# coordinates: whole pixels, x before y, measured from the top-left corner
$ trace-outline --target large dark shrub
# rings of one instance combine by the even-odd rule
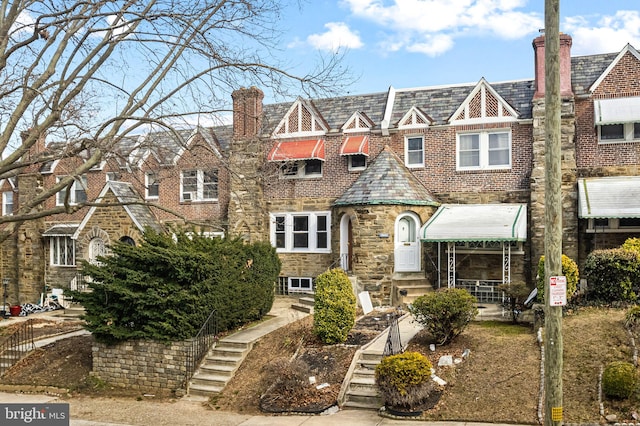
[[[450,288],[444,288],[434,292],[428,293],[416,299],[409,309],[415,320],[428,330],[437,343],[441,345],[446,344],[462,333],[469,323],[474,319],[478,312],[476,307],[477,299],[464,289]]]
[[[101,264],[83,263],[83,273],[90,278],[91,293],[74,293],[74,297],[85,307],[87,327],[98,340],[109,342],[133,339],[178,340],[193,337],[212,311],[216,309],[220,332],[260,318],[270,310],[274,299],[274,285],[279,274],[280,262],[273,248],[266,243],[246,244],[238,239],[213,239],[197,234],[178,231],[171,235],[162,235],[148,230],[139,246],[117,243],[111,247],[113,255],[99,259]]]
[[[636,300],[640,275],[640,255],[635,251],[617,248],[605,250],[595,250],[588,255],[585,261],[584,271],[588,284],[588,299],[604,302],[632,302]]]
[[[346,342],[349,332],[355,324],[356,312],[356,298],[347,274],[341,269],[334,269],[319,275],[316,279],[314,310],[314,332],[324,343],[331,344]]]
[[[432,364],[425,356],[417,352],[407,352],[384,357],[375,369],[375,380],[384,402],[386,406],[402,411],[415,411],[429,396],[435,387],[431,377]]]
[[[563,253],[561,258],[562,266],[562,275],[566,276],[567,284],[566,295],[569,300],[576,292],[579,280],[579,271],[577,263]],[[536,281],[537,291],[538,289],[537,298],[539,301],[544,302],[545,292],[545,257],[541,255],[538,266]]]
[[[602,377],[602,388],[603,392],[607,397],[615,399],[625,399],[631,396],[637,388],[638,380],[636,369],[633,364],[621,361],[610,362],[605,368]]]

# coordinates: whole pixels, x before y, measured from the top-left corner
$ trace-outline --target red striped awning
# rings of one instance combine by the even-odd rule
[[[340,155],[362,155],[369,156],[369,138],[368,134],[363,136],[349,136],[345,138],[340,149]]]
[[[324,143],[325,143],[324,139],[311,139],[309,140],[283,141],[277,142],[268,155],[268,161],[286,161],[297,160],[318,159],[324,161],[325,157]]]

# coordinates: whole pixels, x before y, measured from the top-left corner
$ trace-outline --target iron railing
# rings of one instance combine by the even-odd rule
[[[8,369],[16,363],[29,352],[35,348],[33,329],[33,321],[30,319],[21,323],[17,329],[10,335],[2,338],[0,345],[0,376],[4,375]]]
[[[218,323],[217,310],[213,310],[208,317],[197,334],[192,340],[191,346],[187,348],[186,361],[187,359],[185,384],[187,384],[195,372],[197,367],[218,337]]]
[[[388,336],[383,353],[383,357],[397,354],[402,353],[404,349],[401,342],[399,327],[399,321],[400,315],[394,315],[389,326]]]
[[[475,296],[479,303],[503,303],[505,299],[505,293],[495,288],[504,283],[500,280],[483,280],[461,279],[457,279],[455,285],[456,288],[461,288],[467,290],[471,295]]]

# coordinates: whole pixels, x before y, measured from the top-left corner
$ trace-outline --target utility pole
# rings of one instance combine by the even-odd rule
[[[563,422],[563,401],[562,382],[563,360],[562,318],[562,306],[551,305],[551,277],[562,276],[562,236],[561,167],[561,108],[560,85],[560,65],[559,0],[545,0],[545,170],[545,233],[544,237],[545,269],[545,359],[544,363],[545,373],[545,426],[560,426]]]

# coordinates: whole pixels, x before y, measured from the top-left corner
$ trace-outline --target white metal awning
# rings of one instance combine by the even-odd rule
[[[579,203],[578,214],[579,218],[640,218],[640,176],[620,176],[618,177],[606,177],[578,179],[578,199]]]
[[[434,215],[423,226],[420,231],[420,239],[425,242],[485,241],[526,241],[527,235],[527,213],[525,204],[445,204],[440,206]]]
[[[595,125],[619,124],[635,122],[640,122],[640,97],[624,97],[626,98],[603,99],[594,100]]]

